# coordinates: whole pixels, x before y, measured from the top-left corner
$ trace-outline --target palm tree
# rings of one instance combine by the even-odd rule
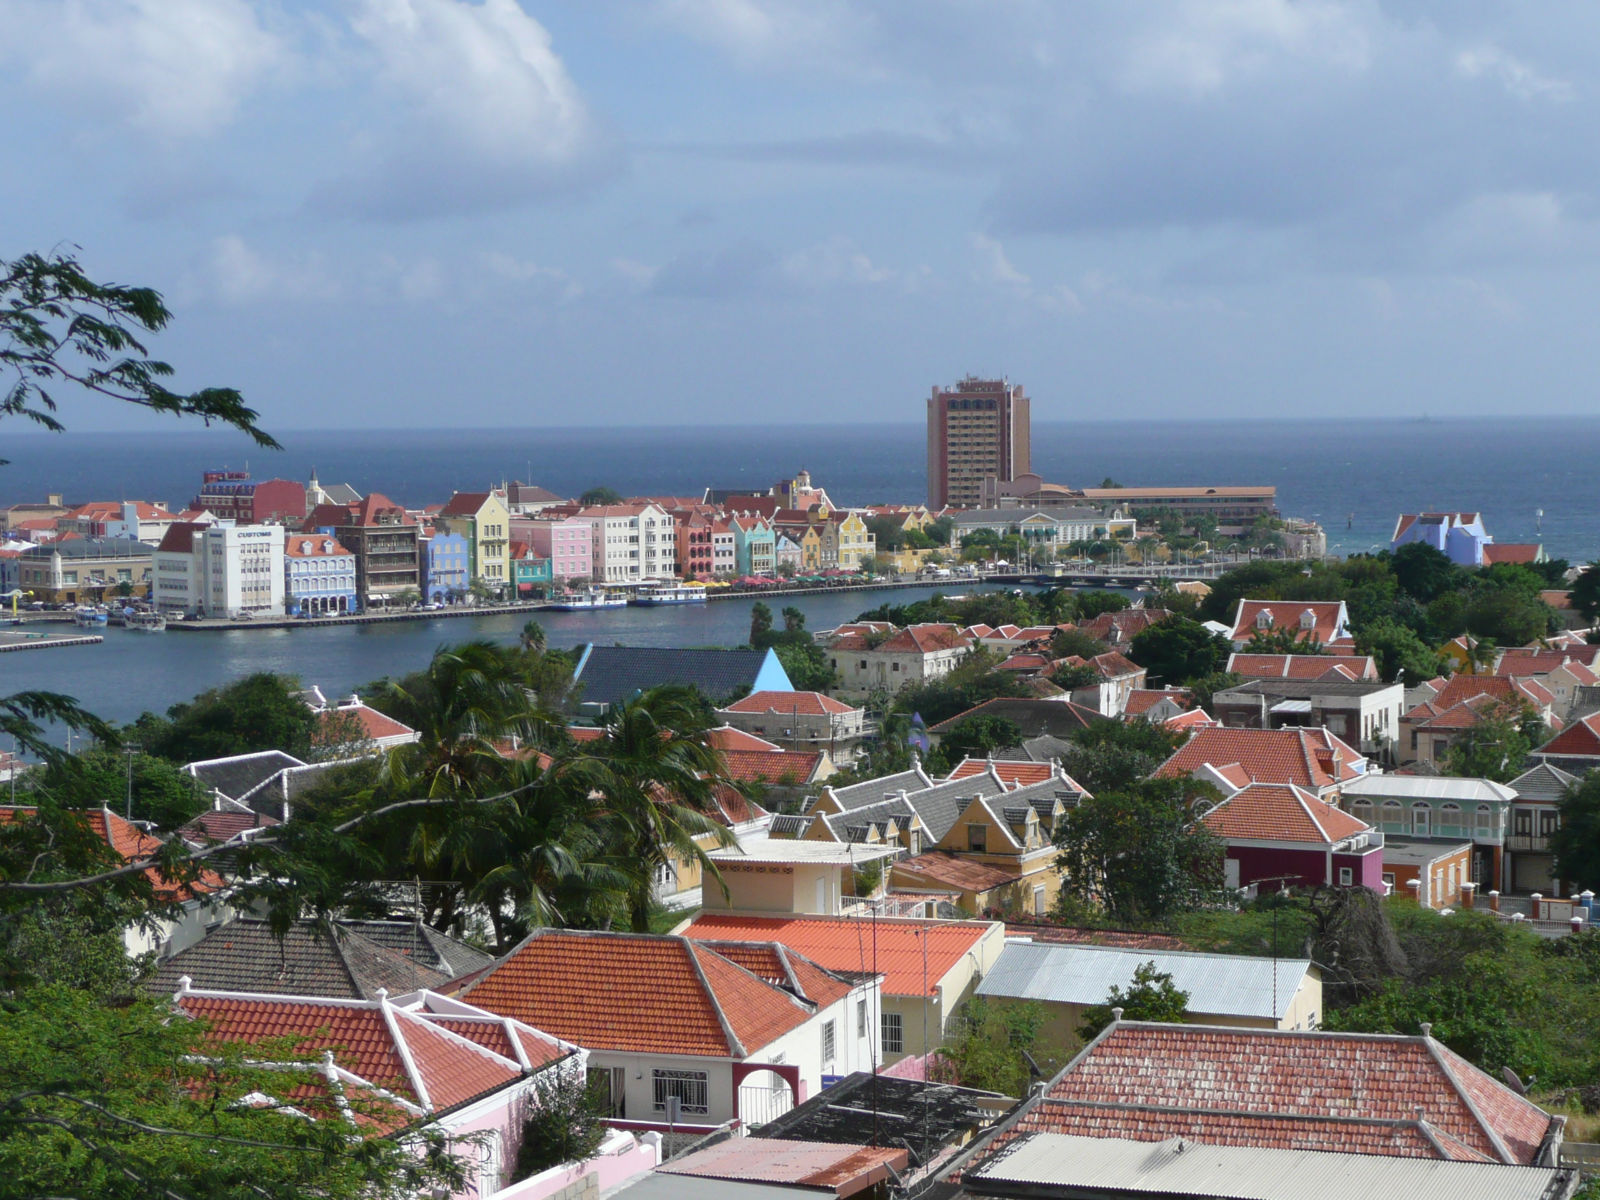
[[[715,878],[717,869],[699,840],[709,837],[718,845],[732,844],[731,833],[710,816],[717,788],[727,784],[719,754],[703,739],[709,724],[703,702],[692,688],[668,684],[638,695],[614,709],[600,739],[581,744],[571,756],[553,766],[553,773],[588,787],[598,806],[597,813],[631,875],[627,906],[632,930],[648,932],[656,872],[674,859],[696,863]]]
[[[526,651],[543,652],[546,647],[546,635],[541,625],[536,620],[530,619],[524,624],[519,639],[522,649]]]

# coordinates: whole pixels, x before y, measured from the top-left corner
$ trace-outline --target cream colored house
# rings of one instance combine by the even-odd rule
[[[510,511],[502,494],[494,491],[466,493],[455,493],[439,514],[437,524],[449,532],[465,535],[468,543],[470,559],[469,574],[472,581],[478,581],[499,592],[512,588],[509,548]]]

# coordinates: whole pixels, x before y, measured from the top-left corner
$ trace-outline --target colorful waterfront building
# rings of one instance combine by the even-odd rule
[[[469,569],[471,580],[500,593],[512,585],[509,561],[509,527],[511,515],[502,494],[492,491],[455,493],[439,512],[436,523],[450,532],[465,535],[469,548]]]
[[[357,606],[355,555],[329,534],[288,534],[284,547],[284,577],[287,611],[291,614],[342,614],[351,612]]]
[[[732,516],[727,522],[734,539],[735,572],[742,575],[772,575],[776,570],[774,530],[770,523],[760,515]]]
[[[590,579],[594,576],[592,527],[588,522],[571,517],[542,515],[536,518],[512,517],[512,537],[526,542],[535,553],[550,560],[553,582],[564,583],[579,579]]]
[[[515,593],[518,598],[526,598],[535,592],[548,589],[553,581],[552,563],[549,558],[541,556],[526,543],[521,541],[511,543],[510,562]]]
[[[420,537],[418,546],[419,590],[425,603],[450,603],[460,600],[470,587],[470,546],[464,534],[447,532],[436,526],[431,535]]]

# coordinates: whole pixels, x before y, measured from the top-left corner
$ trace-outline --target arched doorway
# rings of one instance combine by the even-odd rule
[[[760,1069],[749,1074],[739,1083],[737,1112],[747,1131],[753,1131],[790,1111],[796,1104],[794,1091],[789,1081],[771,1069]]]

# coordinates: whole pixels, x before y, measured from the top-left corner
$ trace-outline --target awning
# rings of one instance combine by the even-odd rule
[[[1310,700],[1300,699],[1285,699],[1272,706],[1270,711],[1275,714],[1298,715],[1309,715],[1312,711],[1312,704]]]

